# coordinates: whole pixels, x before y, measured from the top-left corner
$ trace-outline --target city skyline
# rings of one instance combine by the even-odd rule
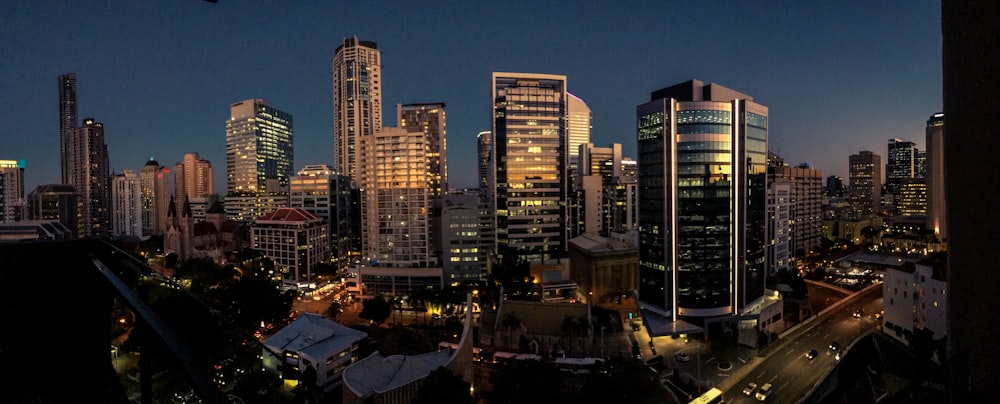
[[[566,75],[571,85],[567,90],[587,101],[593,113],[593,144],[623,143],[625,155],[635,155],[635,119],[629,106],[645,100],[646,90],[697,77],[743,89],[770,106],[779,123],[772,129],[771,146],[791,164],[809,162],[825,173],[847,177],[847,156],[861,149],[884,153],[885,139],[896,137],[922,145],[925,116],[941,110],[939,3],[926,1],[900,8],[892,5],[856,6],[793,4],[766,10],[743,4],[639,5],[590,4],[569,10],[537,4],[524,13],[498,13],[483,6],[466,4],[423,10],[419,6],[400,5],[386,9],[370,4],[341,9],[325,6],[255,4],[238,7],[223,3],[194,2],[167,5],[131,4],[121,7],[81,4],[54,7],[19,3],[0,19],[10,29],[10,46],[0,50],[5,59],[21,61],[7,66],[0,82],[5,94],[0,105],[12,118],[12,134],[0,141],[9,158],[28,161],[25,173],[26,188],[59,181],[56,95],[51,86],[52,78],[67,72],[77,72],[81,116],[96,116],[106,125],[112,170],[139,169],[150,156],[167,163],[181,160],[184,153],[197,152],[209,161],[223,162],[226,106],[238,99],[267,98],[297,118],[295,170],[307,164],[333,164],[333,128],[330,65],[336,47],[348,38],[377,42],[383,55],[383,106],[438,101],[449,104],[449,153],[457,157],[449,165],[453,187],[474,187],[476,133],[489,129],[489,105],[483,101],[491,71],[525,71]],[[709,13],[718,30],[690,33],[690,25]],[[513,27],[510,38],[500,41],[492,34],[501,27]],[[546,15],[561,15],[561,24],[543,24]],[[237,61],[230,56],[235,49],[252,57]],[[95,22],[85,25],[60,23],[74,18]],[[440,25],[415,24],[415,20],[440,19]],[[371,24],[376,15],[393,23]],[[223,183],[222,170],[216,170],[215,183]],[[732,69],[732,60],[739,60],[742,68]]]

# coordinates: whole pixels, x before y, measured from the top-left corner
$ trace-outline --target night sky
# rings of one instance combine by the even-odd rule
[[[490,75],[492,71],[567,74],[569,91],[583,99],[593,111],[593,144],[623,143],[626,155],[635,157],[635,110],[654,90],[693,78],[742,91],[770,108],[770,148],[792,165],[807,161],[827,175],[847,176],[848,156],[864,149],[885,156],[887,139],[897,137],[924,145],[925,119],[942,109],[940,7],[937,1],[832,2],[596,1],[486,1],[385,2],[220,0],[215,4],[194,0],[168,1],[17,1],[6,4],[0,16],[0,115],[5,130],[0,137],[0,159],[27,159],[25,194],[41,183],[59,183],[57,75],[77,72],[80,118],[91,117],[104,124],[112,169],[139,169],[150,156],[170,168],[187,152],[196,152],[213,162],[216,193],[225,193],[225,126],[231,102],[260,97],[294,116],[294,167],[333,162],[331,64],[334,49],[350,36],[377,42],[382,53],[382,82],[385,125],[394,126],[396,103],[443,102],[447,104],[449,174],[452,187],[475,187],[475,135],[490,128]]]

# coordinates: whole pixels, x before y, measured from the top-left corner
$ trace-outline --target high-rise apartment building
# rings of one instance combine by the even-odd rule
[[[821,245],[822,231],[823,178],[821,171],[815,169],[810,165],[805,163],[794,167],[783,165],[773,165],[768,167],[768,174],[771,181],[781,178],[787,178],[791,187],[790,197],[792,202],[791,239],[791,254],[799,257],[804,256]]]
[[[0,160],[0,223],[8,223],[25,219],[24,210],[25,205],[24,194],[24,185],[23,174],[25,166],[25,161],[5,160]]]
[[[638,196],[636,172],[636,162],[628,157],[623,157],[621,144],[615,143],[605,147],[596,147],[590,142],[579,145],[578,149],[579,167],[574,177],[576,193],[580,198],[581,228],[579,234],[590,233],[607,237],[612,233],[629,233],[638,229]]]
[[[293,124],[291,115],[271,106],[265,99],[250,99],[231,104],[231,117],[226,123],[227,187],[228,195],[254,195],[269,193],[287,192],[288,182],[293,173]],[[197,189],[197,179],[196,184],[191,186],[184,184],[186,188]],[[212,187],[209,179],[206,190]],[[184,201],[178,196],[179,201]]]
[[[112,203],[112,234],[116,236],[134,236],[143,237],[142,226],[142,185],[140,177],[132,170],[123,170],[122,172],[114,175],[112,181],[111,199]]]
[[[935,235],[942,240],[947,239],[946,211],[944,181],[944,134],[945,126],[943,113],[935,113],[928,119],[925,132],[926,136],[926,176],[927,209],[926,214],[928,230],[933,230]]]
[[[290,180],[289,207],[303,209],[325,220],[329,228],[328,233],[331,246],[332,263],[340,270],[346,270],[350,264],[349,253],[351,249],[352,236],[351,232],[352,220],[350,177],[338,174],[326,165],[307,165],[300,170],[295,177]]]
[[[637,106],[638,127],[639,235],[639,298],[641,306],[649,313],[665,317],[671,326],[649,332],[661,335],[683,332],[680,320],[746,314],[763,297],[765,276],[767,140],[768,136],[768,108],[754,101],[752,97],[718,85],[692,80],[654,91],[650,102]]]
[[[64,224],[71,232],[74,238],[78,233],[79,215],[78,217],[79,199],[77,191],[73,186],[64,184],[48,184],[36,187],[28,196],[28,216],[30,220],[57,220]]]
[[[927,187],[925,178],[907,178],[902,181],[897,195],[894,199],[895,201],[896,213],[901,216],[925,216],[927,212]]]
[[[788,269],[792,262],[792,225],[794,221],[793,214],[795,207],[793,201],[793,188],[791,179],[787,177],[769,178],[768,191],[768,222],[767,258],[766,260],[769,273],[773,274],[783,269]]]
[[[77,81],[75,73],[68,73],[59,76],[59,107],[60,115],[59,136],[61,171],[61,181],[64,183],[69,183],[70,179],[69,167],[67,163],[67,155],[66,146],[70,132],[78,126],[77,91]]]
[[[431,242],[431,215],[432,201],[426,153],[430,150],[428,138],[423,132],[394,127],[385,127],[370,136],[363,137],[361,144],[365,163],[359,174],[361,181],[362,255],[380,266],[416,268],[434,266]]]
[[[110,176],[108,152],[104,139],[104,125],[87,117],[81,126],[69,131],[65,147],[66,157],[65,162],[68,174],[68,185],[73,185],[80,195],[80,202],[78,236],[82,237],[110,235],[111,229]]]
[[[566,75],[493,72],[492,77],[493,144],[495,169],[494,193],[496,252],[505,258],[517,258],[536,263],[565,256],[567,246],[566,205],[569,184],[566,165],[568,149]]]
[[[360,184],[359,173],[361,141],[363,137],[371,135],[382,129],[382,104],[380,76],[381,62],[377,43],[372,41],[360,41],[354,37],[345,39],[343,44],[337,47],[332,62],[334,133],[334,155],[336,171],[350,177],[354,186]]]
[[[182,161],[175,164],[174,174],[175,194],[175,198],[181,202],[186,199],[201,198],[214,193],[213,184],[213,173],[211,163],[207,160],[202,158],[196,153],[186,153]],[[287,142],[289,151],[288,156],[290,161],[291,139],[289,128],[289,134]],[[268,146],[262,146],[263,149]]]
[[[142,198],[142,219],[143,235],[162,235],[166,228],[166,219],[171,193],[171,174],[169,168],[160,166],[158,162],[151,158],[140,170],[140,174]]]
[[[870,151],[860,151],[859,154],[849,156],[849,181],[851,216],[855,218],[861,218],[875,214],[881,211],[881,157]]]
[[[430,103],[426,104],[416,104],[396,105],[398,126],[410,132],[421,132],[427,138],[428,148],[426,155],[426,168],[428,176],[428,187],[429,197],[437,199],[442,197],[448,190],[447,158],[446,145],[446,112],[444,103]]]
[[[838,197],[842,196],[845,191],[845,186],[844,186],[842,177],[835,175],[831,175],[827,177],[825,191],[826,195],[832,197]]]

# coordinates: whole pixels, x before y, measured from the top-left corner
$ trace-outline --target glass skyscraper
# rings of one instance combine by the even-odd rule
[[[765,275],[766,205],[766,173],[768,108],[753,101],[752,97],[715,84],[704,85],[701,81],[693,80],[652,92],[651,101],[637,107],[638,128],[639,236],[640,241],[639,296],[642,307],[671,321],[741,314],[763,295]]]
[[[229,195],[254,195],[264,193],[287,192],[289,179],[293,174],[293,135],[292,116],[271,106],[265,99],[250,99],[231,104],[231,117],[226,123],[227,189]]]
[[[501,256],[511,255],[534,263],[565,256],[567,237],[566,214],[568,145],[566,77],[562,75],[494,72],[492,76],[493,136],[495,172],[495,224],[497,251]]]

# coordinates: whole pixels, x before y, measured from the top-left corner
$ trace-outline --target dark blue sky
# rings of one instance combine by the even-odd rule
[[[113,169],[139,169],[150,156],[171,167],[187,152],[197,152],[213,163],[217,192],[225,193],[225,123],[230,102],[262,97],[294,117],[295,168],[317,163],[332,164],[331,59],[335,48],[349,35],[378,42],[383,58],[382,81],[385,125],[395,125],[395,103],[442,102],[447,103],[449,170],[452,187],[475,186],[475,135],[490,128],[490,72],[511,71],[566,74],[570,91],[587,102],[593,111],[593,142],[600,146],[622,142],[628,156],[635,156],[635,107],[649,100],[650,91],[693,78],[715,82],[750,95],[770,109],[770,148],[791,163],[809,162],[826,174],[846,176],[848,156],[862,149],[885,155],[887,138],[897,137],[924,145],[924,121],[941,107],[941,55],[940,4],[936,1],[837,2],[593,1],[479,1],[385,2],[220,0],[215,4],[195,0],[163,2],[121,1],[11,2],[0,16],[0,113],[5,131],[0,137],[0,159],[27,159],[26,194],[38,184],[59,182],[57,75],[77,72],[80,118],[93,117],[104,124]]]

